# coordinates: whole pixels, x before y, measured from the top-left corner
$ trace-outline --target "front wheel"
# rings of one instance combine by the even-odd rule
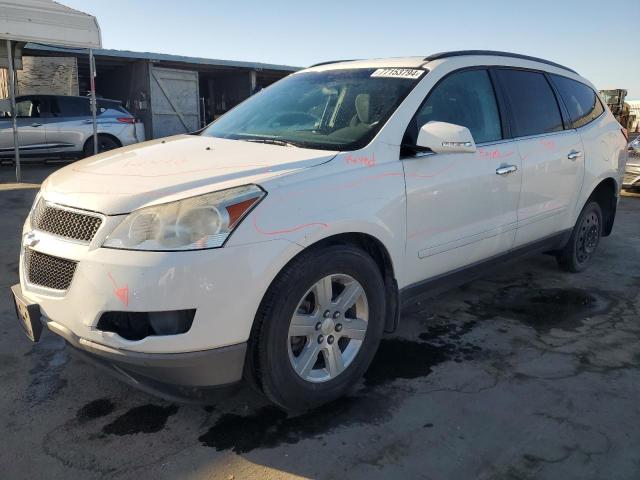
[[[579,272],[584,270],[590,262],[601,238],[603,220],[602,211],[598,203],[594,201],[589,201],[583,209],[575,225],[570,238],[566,245],[556,256],[557,262],[561,269],[571,272]]]
[[[377,264],[364,252],[351,246],[333,246],[302,254],[285,267],[269,289],[258,312],[250,345],[251,365],[255,379],[270,400],[288,410],[297,411],[306,410],[336,399],[346,393],[363,375],[376,352],[384,327],[385,300],[383,279]]]

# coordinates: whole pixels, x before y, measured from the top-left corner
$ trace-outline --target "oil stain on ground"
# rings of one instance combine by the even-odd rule
[[[462,337],[471,331],[476,324],[475,320],[459,324],[450,322],[432,325],[424,332],[419,335],[421,342],[398,338],[384,339],[381,343],[372,363],[364,377],[365,387],[377,386],[400,379],[411,379],[428,376],[432,372],[434,367],[447,361],[461,362],[465,360],[471,360],[473,354],[480,350],[480,347],[462,341]]]
[[[149,404],[133,408],[117,418],[111,423],[103,427],[102,432],[106,434],[121,435],[119,436],[140,433],[156,433],[163,429],[169,417],[177,413],[178,409],[177,405],[160,406],[158,405]]]
[[[375,357],[364,377],[365,386],[377,386],[400,379],[412,379],[429,375],[433,367],[450,359],[451,349],[447,346],[438,346],[427,343],[413,341],[397,338],[383,340]]]
[[[468,312],[480,319],[489,319],[497,317],[518,319],[542,332],[546,332],[553,328],[572,330],[582,325],[586,318],[608,311],[612,303],[603,293],[592,290],[588,291],[576,288],[553,288],[545,289],[517,286],[510,286],[500,289],[493,297],[470,304]]]
[[[231,449],[237,453],[246,453],[258,448],[271,448],[284,444],[294,444],[305,438],[317,437],[339,427],[368,423],[380,423],[390,418],[390,410],[389,399],[376,395],[367,395],[360,397],[346,397],[303,414],[295,416],[291,416],[275,406],[266,406],[249,415],[223,414],[208,431],[199,437],[203,445],[214,448],[219,451]]]
[[[92,401],[80,408],[76,414],[76,419],[82,423],[106,416],[113,412],[115,405],[111,400],[104,398]]]

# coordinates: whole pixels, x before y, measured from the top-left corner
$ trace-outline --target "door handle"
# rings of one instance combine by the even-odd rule
[[[518,167],[515,165],[505,165],[498,167],[496,170],[496,174],[500,175],[504,175],[517,171]]]
[[[577,158],[582,157],[583,153],[580,151],[572,150],[567,156],[568,159],[573,160],[575,161]]]
[[[34,127],[39,127],[43,125],[40,123],[33,123],[29,126]]]

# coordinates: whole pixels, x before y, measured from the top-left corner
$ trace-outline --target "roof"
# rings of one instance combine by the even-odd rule
[[[423,59],[428,62],[440,59],[461,56],[492,56],[505,57],[542,63],[566,70],[578,74],[574,70],[554,62],[536,57],[529,56],[515,53],[499,51],[485,50],[462,50],[456,51],[443,52],[430,55]]]
[[[350,60],[343,60],[322,62],[309,67],[309,69],[318,71],[348,68],[382,68],[386,67],[393,68],[418,68],[425,64],[423,56],[416,57],[397,57],[372,59]]]
[[[498,51],[482,50],[462,50],[433,54],[425,57],[423,56],[399,57],[378,59],[362,60],[340,60],[333,62],[321,62],[308,68],[319,71],[323,70],[347,68],[420,68],[433,61],[455,57],[468,56],[484,56],[503,57],[540,63],[548,65],[574,73],[578,73],[571,69],[551,61],[535,57],[514,53]]]
[[[301,69],[299,67],[284,65],[255,62],[230,60],[214,59],[148,52],[138,52],[125,50],[107,49],[97,49],[93,51],[95,57],[107,57],[136,60],[162,61],[179,63],[227,67],[232,67],[247,68],[257,70],[276,70],[292,72]],[[32,51],[53,52],[84,54],[83,50],[77,50],[65,48],[61,48],[33,43],[29,43],[24,48]]]
[[[80,48],[98,48],[102,46],[99,26],[96,18],[83,12],[75,10],[50,0],[0,0],[0,39],[6,39],[18,42],[35,42]]]

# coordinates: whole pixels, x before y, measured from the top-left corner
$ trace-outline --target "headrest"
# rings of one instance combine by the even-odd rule
[[[361,93],[356,96],[355,101],[356,112],[359,120],[362,123],[369,123],[370,107],[370,95],[367,93]]]

